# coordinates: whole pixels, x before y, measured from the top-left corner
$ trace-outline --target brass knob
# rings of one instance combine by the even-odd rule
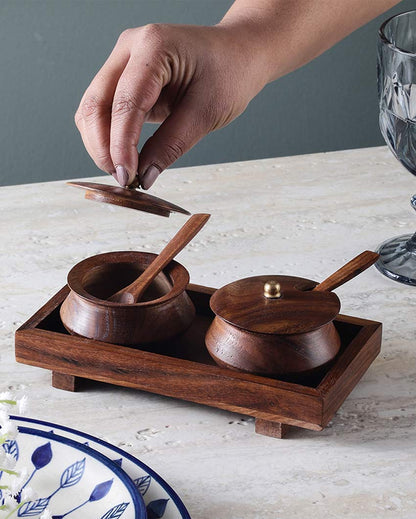
[[[281,288],[279,283],[273,280],[270,280],[264,284],[264,297],[271,299],[278,298],[282,297],[281,296],[281,292],[280,290]]]

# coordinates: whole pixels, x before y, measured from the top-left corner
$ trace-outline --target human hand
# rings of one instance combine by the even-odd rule
[[[122,186],[140,183],[143,188],[148,189],[161,172],[210,132],[226,125],[241,113],[253,97],[269,82],[305,64],[361,25],[398,2],[398,0],[379,0],[372,2],[334,0],[235,0],[220,24],[210,27],[153,24],[124,31],[107,61],[86,90],[75,116],[75,121],[87,150],[99,168],[114,175]],[[144,122],[162,123],[155,133],[144,145],[139,157],[137,147]]]
[[[154,24],[124,31],[108,59],[86,90],[75,116],[75,121],[87,150],[99,168],[113,175],[123,187],[137,182],[145,189],[149,188],[157,178],[159,174],[210,132],[226,125],[243,112],[249,102],[262,88],[267,80],[261,69],[261,59],[255,59],[245,36],[231,27],[205,27]],[[162,123],[144,145],[139,156],[137,149],[142,127],[145,122]]]

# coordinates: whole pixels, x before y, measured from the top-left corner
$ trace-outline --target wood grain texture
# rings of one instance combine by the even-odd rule
[[[140,301],[144,293],[157,276],[185,247],[196,235],[200,231],[210,218],[210,214],[193,214],[162,250],[139,276],[139,277],[126,287],[123,288],[107,299],[112,302],[126,303],[130,304],[135,303]]]
[[[48,318],[53,310],[60,306],[65,299],[68,295],[70,291],[69,287],[66,285],[60,290],[48,301],[32,316],[19,327],[18,332],[28,329],[33,329],[37,327],[41,322]]]
[[[326,279],[313,288],[314,291],[331,291],[349,281],[374,264],[379,257],[379,254],[371,251],[365,251],[354,258]]]
[[[84,339],[75,344],[70,336],[55,338],[50,332],[43,330],[35,330],[30,333],[23,331],[18,338],[16,357],[18,361],[71,375],[148,391],[195,402],[266,419],[278,419],[308,428],[319,429],[319,423],[322,412],[322,406],[319,394],[312,395],[301,392],[288,392],[282,387],[276,387],[250,379],[241,380],[231,377],[229,370],[165,356],[161,360],[160,355],[120,346],[116,346]]]
[[[331,361],[338,353],[340,346],[340,338],[332,322],[322,326],[318,329],[303,334],[277,335],[252,333],[240,329],[225,322],[216,316],[206,334],[206,345],[211,355],[218,364],[229,368],[271,377],[288,376],[295,374],[310,373],[315,369]]]
[[[121,287],[129,284],[154,261],[157,256],[151,253],[126,251],[101,254],[83,260],[72,268],[68,275],[68,284],[71,291],[63,303],[60,311],[62,321],[70,333],[111,343],[127,345],[147,344],[168,339],[184,331],[191,323],[195,314],[195,309],[185,291],[190,278],[187,270],[177,262],[171,261],[148,288],[140,302],[133,304],[108,301],[107,297],[115,292]]]
[[[231,283],[217,290],[211,300],[210,306],[214,313],[227,322],[237,327],[254,333],[269,334],[299,334],[314,330],[332,321],[337,315],[340,309],[340,302],[336,294],[328,292],[316,292],[311,289],[317,284],[311,280],[293,276],[265,275],[241,279]],[[282,296],[278,299],[269,299],[264,296],[264,284],[272,279],[280,284]]]
[[[58,389],[74,392],[78,390],[79,386],[79,378],[72,375],[61,373],[56,371],[52,371],[52,386]]]
[[[318,387],[318,390],[321,394],[324,400],[324,408],[322,420],[322,425],[325,427],[368,369],[368,368],[380,353],[382,336],[382,327],[381,323],[373,322],[369,321],[368,326],[360,331],[350,344],[348,349],[338,358],[330,371],[326,376]],[[364,342],[365,348],[361,347]]]
[[[179,338],[160,345],[158,353],[121,346],[69,335],[63,331],[59,318],[59,307],[65,296],[65,289],[55,297],[32,318],[16,332],[15,349],[17,361],[57,372],[56,379],[58,385],[72,387],[72,377],[79,377],[143,390],[249,415],[268,422],[278,422],[314,430],[321,430],[336,406],[348,394],[356,376],[356,363],[350,360],[358,357],[361,372],[367,368],[380,341],[380,333],[374,334],[377,324],[340,315],[335,324],[345,328],[342,361],[337,361],[322,380],[310,385],[279,380],[230,370],[211,364],[204,345],[204,336],[212,318],[209,314],[208,299],[213,290],[189,284],[187,293],[197,306],[198,312],[191,328]],[[349,353],[350,342],[353,349]]]
[[[208,350],[217,363],[230,368],[273,377],[310,372],[330,362],[339,351],[340,339],[333,322],[340,308],[340,302],[335,294],[327,292],[315,292],[311,290],[316,283],[307,279],[289,276],[257,276],[236,281],[216,291],[211,299],[210,306],[217,315],[207,333],[206,342]],[[263,287],[272,280],[280,285],[281,297],[274,299],[265,298]]]
[[[275,422],[259,419],[257,418],[255,421],[255,433],[276,438],[282,439],[287,436],[287,435],[290,430],[291,426],[287,424],[284,424],[279,422]]]
[[[85,190],[85,198],[91,200],[120,206],[138,210],[162,216],[168,217],[173,212],[189,215],[188,211],[174,204],[138,190],[134,189],[129,189],[118,186],[112,186],[105,184],[100,184],[91,182],[68,181],[67,185],[80,188]]]

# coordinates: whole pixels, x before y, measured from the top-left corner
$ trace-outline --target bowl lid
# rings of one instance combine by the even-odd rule
[[[168,217],[173,212],[189,215],[188,211],[172,203],[143,192],[137,189],[133,189],[90,182],[85,182],[71,181],[66,184],[86,190],[85,198],[97,201],[130,208],[159,215]]]
[[[340,302],[336,294],[331,292],[312,291],[317,282],[303,278],[277,275],[265,275],[242,279],[231,283],[221,288],[214,293],[210,301],[211,308],[216,315],[232,325],[251,332],[269,334],[293,334],[302,333],[314,330],[332,321],[338,315],[340,308]],[[274,283],[279,285],[276,290]]]

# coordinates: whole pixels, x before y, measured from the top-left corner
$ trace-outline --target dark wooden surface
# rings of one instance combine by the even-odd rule
[[[162,250],[138,277],[134,281],[111,296],[108,300],[113,302],[126,303],[134,303],[140,301],[144,293],[160,272],[176,257],[204,226],[210,217],[210,214],[193,214],[185,223],[181,228]]]
[[[191,214],[186,210],[169,202],[138,190],[125,188],[118,186],[88,182],[82,182],[72,181],[67,183],[70,186],[81,188],[85,190],[85,198],[91,200],[125,207],[168,217],[172,212],[176,212],[188,215]]]
[[[313,288],[314,291],[331,291],[349,281],[374,264],[379,257],[379,254],[371,251],[365,251],[358,255],[323,281]]]
[[[358,383],[360,379],[380,351],[382,338],[382,324],[375,322],[369,322],[368,326],[364,327],[358,336],[353,338],[350,343],[348,348],[339,355],[332,366],[319,385],[319,390],[324,400],[324,406],[322,420],[322,426],[326,426],[345,399],[345,395],[350,393]],[[359,325],[360,319],[349,317],[349,323]]]
[[[342,343],[340,353],[327,371],[315,379],[292,381],[286,381],[234,371],[215,365],[204,347],[204,335],[213,317],[208,305],[213,289],[189,285],[187,292],[197,307],[197,315],[191,327],[181,338],[159,345],[151,352],[73,336],[66,333],[59,318],[59,307],[70,290],[65,287],[16,332],[15,345],[17,361],[55,371],[54,382],[56,386],[71,390],[76,386],[79,377],[148,391],[233,411],[255,417],[257,421],[256,430],[263,434],[281,435],[279,423],[318,431],[324,427],[368,368],[380,350],[381,332],[380,323],[339,315],[334,324],[340,332]]]
[[[68,391],[74,392],[78,390],[79,386],[79,378],[72,375],[64,374],[53,370],[52,375],[52,386],[56,388],[61,389]]]
[[[316,292],[312,290],[316,283],[307,279],[289,276],[257,276],[239,280],[217,290],[210,302],[211,308],[217,316],[208,331],[206,342],[208,349],[215,360],[221,365],[247,372],[270,376],[276,376],[310,372],[330,362],[339,351],[340,339],[333,323],[340,309],[340,302],[335,294],[328,292]],[[271,279],[280,285],[280,298],[270,299],[264,296],[264,287]]]
[[[311,289],[316,285],[314,281],[298,277],[277,275],[265,275],[246,278],[233,282],[217,290],[211,300],[210,305],[215,314],[225,321],[237,327],[254,333],[269,334],[299,334],[314,330],[332,321],[337,315],[340,309],[340,302],[336,294],[328,292],[316,292]],[[264,284],[271,280],[277,281],[281,288],[281,297],[277,299],[269,299],[264,296]]]
[[[150,253],[126,251],[100,254],[83,260],[72,268],[68,275],[68,282],[71,292],[64,301],[60,310],[62,321],[67,329],[73,334],[106,342],[126,345],[145,344],[168,339],[184,331],[192,323],[195,313],[195,309],[185,290],[190,278],[186,268],[172,260],[153,281],[144,294],[140,302],[133,304],[112,302],[106,298],[137,278],[158,256]]]
[[[315,330],[301,334],[284,335],[260,334],[245,331],[224,321],[217,316],[213,321],[206,335],[206,345],[211,355],[219,365],[245,372],[274,377],[308,374],[328,363],[336,356],[339,350],[341,341],[333,322],[328,323]]]
[[[260,419],[257,418],[255,421],[255,432],[263,435],[281,439],[285,437],[288,433],[290,429],[290,426],[286,424],[278,422],[274,422]]]

